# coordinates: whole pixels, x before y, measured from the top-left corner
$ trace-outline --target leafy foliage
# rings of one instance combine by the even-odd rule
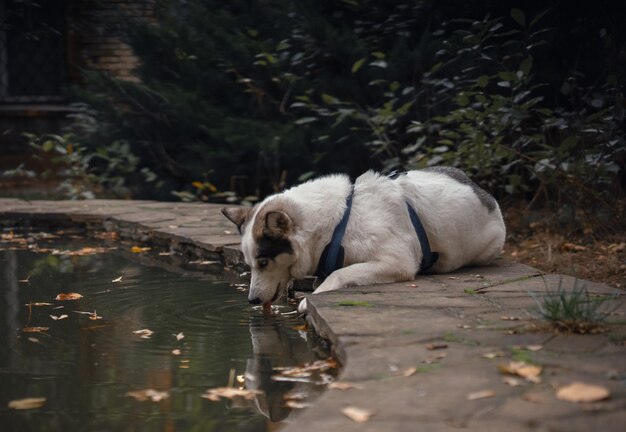
[[[128,151],[139,158],[137,168],[148,168],[160,180],[150,190],[153,197],[164,198],[174,189],[182,199],[233,200],[252,194],[251,200],[317,174],[340,170],[355,175],[366,169],[408,169],[443,164],[460,167],[500,198],[522,198],[538,203],[597,210],[593,203],[612,210],[613,194],[623,194],[625,157],[623,96],[625,69],[619,58],[621,27],[616,21],[600,22],[582,6],[546,11],[542,2],[529,2],[527,11],[498,3],[359,0],[344,1],[278,0],[259,2],[199,0],[160,0],[156,24],[131,27],[129,41],[140,59],[139,82],[126,82],[95,75],[84,99],[98,111],[98,130],[83,142],[99,148],[113,142],[128,143]],[[583,38],[588,45],[574,52],[573,47],[590,28],[595,36]]]
[[[50,169],[43,173],[44,178],[54,177],[58,182],[58,192],[60,196],[75,199],[95,198],[96,193],[100,196],[127,197],[131,196],[131,186],[135,190],[142,190],[138,186],[156,182],[156,176],[147,167],[139,168],[139,158],[131,152],[129,143],[123,140],[117,140],[105,145],[95,147],[85,145],[78,137],[91,136],[95,132],[96,122],[91,111],[85,110],[74,117],[73,129],[60,134],[46,134],[39,136],[32,134],[25,134],[30,146],[36,150],[36,157],[45,160]]]

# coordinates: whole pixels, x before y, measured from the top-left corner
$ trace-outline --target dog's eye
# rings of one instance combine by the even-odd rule
[[[268,263],[269,263],[268,259],[259,259],[258,262],[258,266],[259,268],[263,268],[267,267]]]

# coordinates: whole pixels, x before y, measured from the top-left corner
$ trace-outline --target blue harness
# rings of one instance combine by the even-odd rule
[[[315,275],[319,278],[323,279],[327,277],[334,271],[343,267],[345,251],[341,243],[346,230],[351,210],[354,191],[354,187],[352,184],[350,192],[346,200],[346,209],[339,224],[335,228],[331,240],[325,247],[319,260],[318,266]],[[436,263],[438,256],[438,252],[431,252],[430,245],[424,228],[417,214],[407,200],[406,204],[410,219],[413,225],[422,250],[423,256],[420,266],[419,274],[426,271]],[[401,173],[395,171],[387,176],[394,180],[399,177]]]

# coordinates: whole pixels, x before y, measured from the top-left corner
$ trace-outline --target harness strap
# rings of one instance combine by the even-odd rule
[[[410,218],[416,232],[422,251],[423,256],[420,265],[420,269],[418,273],[423,273],[434,265],[438,259],[439,255],[437,252],[431,252],[430,245],[424,228],[416,212],[407,200],[406,203]]]
[[[341,243],[346,230],[351,210],[354,188],[352,184],[350,191],[346,200],[346,208],[341,220],[334,230],[331,240],[325,247],[319,260],[318,267],[316,271],[315,276],[322,279],[327,277],[334,271],[343,267],[344,257],[344,249]]]
[[[431,252],[430,246],[426,232],[417,213],[407,200],[406,202],[409,215],[421,247],[423,256],[420,265],[420,269],[418,273],[424,272],[433,266],[438,259],[439,255],[437,252]],[[402,175],[406,175],[408,173],[395,170],[386,175],[389,179],[395,180]]]
[[[344,257],[345,253],[342,244],[343,237],[345,233],[351,210],[354,191],[354,185],[352,185],[350,192],[346,200],[346,208],[341,220],[334,230],[330,241],[325,247],[320,257],[315,275],[321,279],[328,277],[331,273],[343,267]],[[407,209],[412,224],[414,228],[421,247],[423,256],[420,265],[419,273],[426,271],[434,265],[438,259],[439,255],[437,252],[432,252],[430,246],[426,232],[417,213],[413,208],[408,201],[406,201]],[[402,174],[407,174],[395,171],[387,176],[394,180]]]

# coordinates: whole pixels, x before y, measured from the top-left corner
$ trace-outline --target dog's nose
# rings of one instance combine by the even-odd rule
[[[249,303],[252,304],[257,305],[261,303],[261,302],[260,298],[257,297],[253,299],[249,299]]]

